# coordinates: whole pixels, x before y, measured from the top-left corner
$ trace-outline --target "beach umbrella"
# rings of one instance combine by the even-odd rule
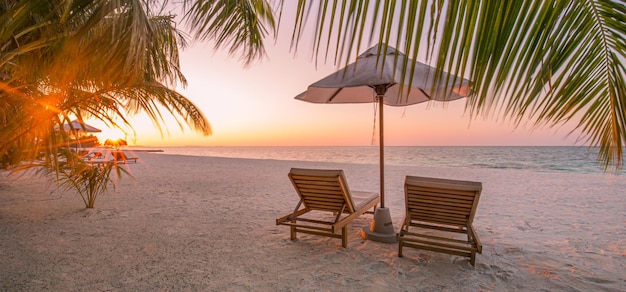
[[[383,106],[407,106],[432,100],[441,101],[449,101],[458,99],[469,95],[471,90],[469,80],[441,71],[422,63],[412,60],[392,47],[379,44],[372,47],[357,57],[356,61],[318,81],[310,85],[305,91],[294,98],[298,100],[315,103],[330,104],[355,103],[377,103],[379,112],[379,139],[380,189],[381,203],[376,212],[374,222],[369,231],[363,230],[369,234],[368,238],[385,242],[395,242],[395,234],[388,209],[384,205],[384,131]],[[407,64],[407,68],[415,67],[413,75],[403,72],[402,64]]]
[[[64,124],[62,128],[64,132],[70,132],[74,133],[74,136],[77,137],[79,132],[88,133],[93,133],[102,132],[101,130],[97,128],[87,124],[79,120],[73,120],[68,124]],[[54,128],[55,131],[60,131],[62,127],[56,126]],[[77,151],[78,149],[78,144],[80,144],[80,141],[77,141],[76,148]]]
[[[85,133],[101,132],[101,130],[78,120],[73,120],[68,124],[64,124],[63,126],[63,130],[67,132],[87,132]],[[54,127],[55,131],[60,131],[60,126],[56,126]]]

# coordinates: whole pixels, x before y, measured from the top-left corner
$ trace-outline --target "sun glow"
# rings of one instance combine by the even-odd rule
[[[210,122],[213,132],[211,136],[204,136],[186,126],[180,127],[178,122],[164,111],[161,131],[144,114],[129,118],[133,128],[111,129],[94,120],[94,126],[101,127],[103,132],[97,134],[102,144],[107,138],[115,139],[122,138],[131,146],[353,146],[378,145],[378,118],[374,104],[313,104],[295,100],[295,96],[306,90],[308,85],[337,70],[336,65],[311,62],[308,57],[294,57],[287,42],[274,44],[268,43],[268,59],[245,68],[236,60],[230,57],[224,52],[206,53],[210,48],[204,45],[193,46],[184,50],[181,56],[181,67],[188,80],[188,87],[176,89],[201,109]],[[391,146],[441,146],[538,145],[576,145],[576,134],[565,136],[572,129],[529,129],[523,125],[516,129],[514,125],[494,120],[470,119],[465,112],[465,99],[449,102],[446,106],[422,104],[399,108],[385,107],[384,125],[385,144]]]

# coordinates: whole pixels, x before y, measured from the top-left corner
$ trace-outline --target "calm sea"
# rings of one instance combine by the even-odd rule
[[[514,169],[545,172],[603,173],[603,166],[596,161],[597,155],[597,149],[577,146],[526,146],[514,147],[510,146],[470,147],[447,146],[443,147],[417,146],[399,147],[390,146],[385,148],[385,165],[412,166],[458,167],[471,168]],[[347,163],[378,164],[379,158],[379,150],[377,146],[348,147],[338,146],[326,147],[322,146],[300,147],[283,146],[279,147],[256,147],[206,146],[204,147],[159,147],[163,154],[173,154],[199,156],[286,160]]]

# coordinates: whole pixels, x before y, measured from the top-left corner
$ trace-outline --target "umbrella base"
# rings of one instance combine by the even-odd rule
[[[390,212],[388,208],[377,208],[374,214],[374,219],[370,227],[364,227],[360,235],[365,239],[386,243],[397,243],[397,234],[392,223]]]

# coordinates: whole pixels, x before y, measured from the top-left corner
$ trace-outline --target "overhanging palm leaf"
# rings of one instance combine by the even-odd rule
[[[611,0],[577,1],[475,1],[464,0],[436,1],[373,1],[348,1],[340,6],[327,5],[333,1],[322,1],[317,4],[300,0],[294,35],[295,42],[300,39],[300,28],[310,13],[315,13],[317,32],[315,47],[326,44],[326,51],[334,51],[335,56],[359,51],[362,37],[369,35],[370,42],[391,43],[416,60],[420,52],[426,52],[428,57],[440,69],[459,75],[468,75],[474,82],[475,94],[469,98],[468,107],[471,115],[498,113],[519,123],[529,117],[538,126],[560,126],[569,121],[574,121],[589,145],[600,146],[599,158],[607,168],[612,165],[619,169],[623,163],[623,149],[626,139],[626,90],[625,86],[626,34],[626,3]],[[397,64],[404,67],[407,75],[413,70],[405,64]]]
[[[263,41],[268,31],[267,24],[274,33],[274,20],[272,10],[266,0],[185,0],[185,20],[195,34],[196,38],[203,40],[214,40],[216,48],[227,47],[232,56],[240,51],[240,57],[246,64],[264,55],[264,48]]]

